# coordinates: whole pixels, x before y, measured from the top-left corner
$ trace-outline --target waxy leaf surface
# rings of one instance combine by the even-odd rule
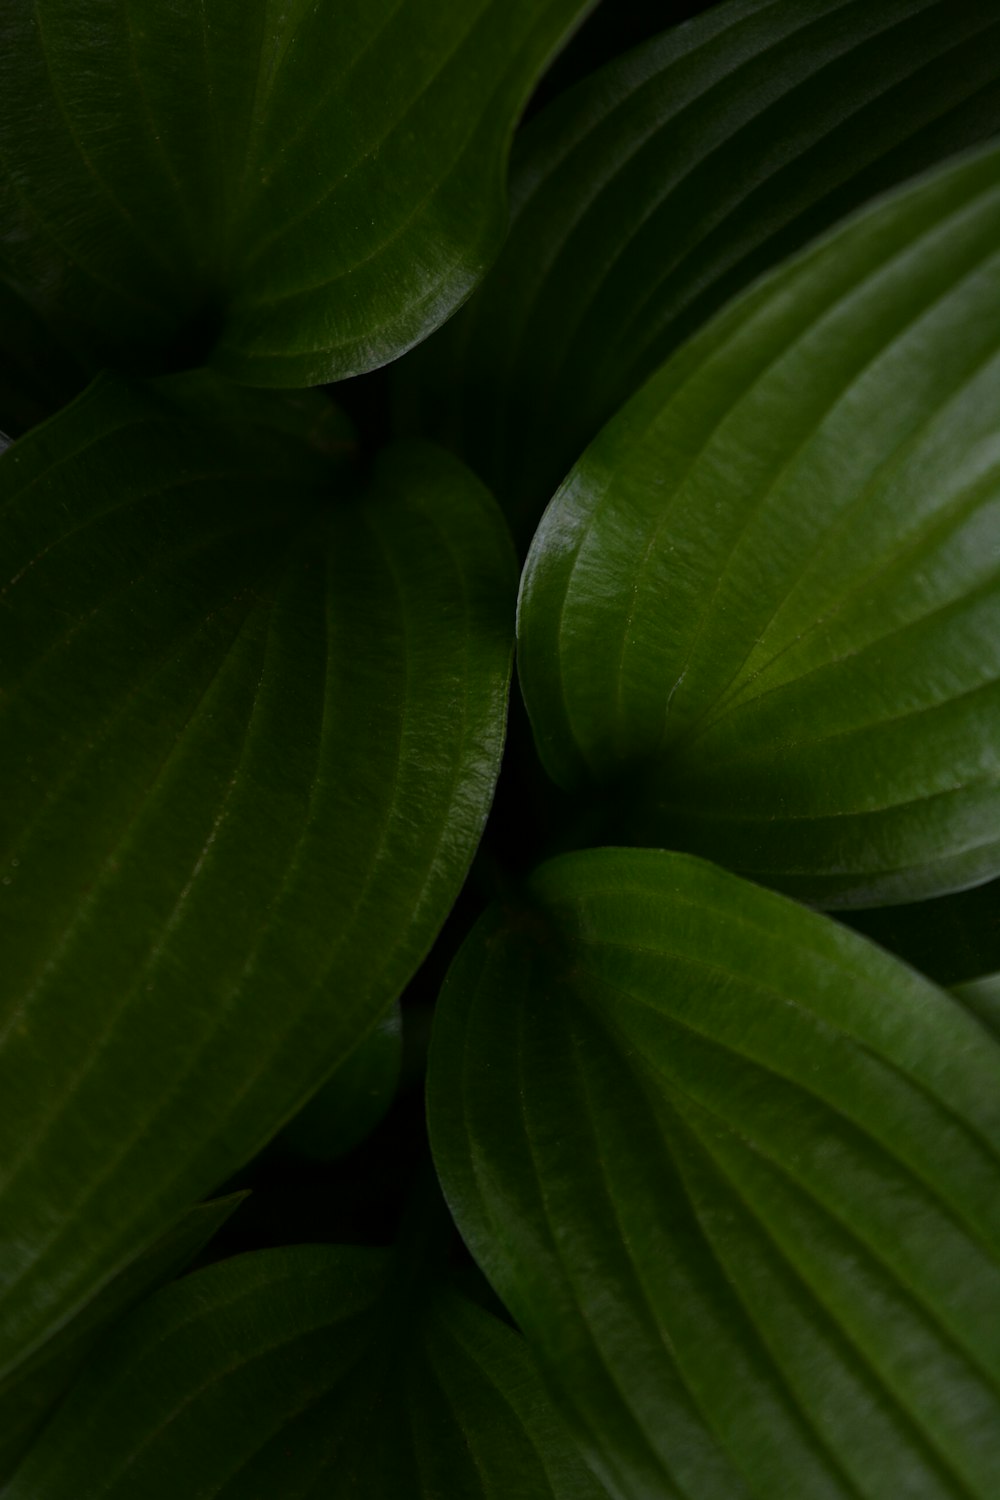
[[[329,444],[328,404],[319,395],[290,404],[172,380],[156,392],[102,379],[62,414],[12,446],[0,460],[0,944],[4,953],[0,1023],[0,1369],[12,1365],[181,1212],[253,1154],[375,1027],[426,952],[462,884],[490,805],[503,736],[512,629],[513,558],[503,522],[489,497],[456,460],[423,444],[387,450],[363,485]]]
[[[205,1500],[328,1497],[361,1500],[600,1500],[602,1494],[551,1410],[524,1339],[445,1283],[406,1290],[394,1279],[391,1252],[364,1248],[305,1246],[242,1256],[194,1274],[157,1295],[124,1324],[53,1421],[5,1494],[5,1500],[77,1500],[81,1473],[94,1500],[175,1500],[182,1494]]]
[[[736,0],[714,6],[692,23],[671,29],[590,77],[549,106],[519,137],[512,165],[512,227],[501,257],[470,304],[412,364],[423,408],[497,494],[519,532],[536,521],[547,498],[603,424],[680,343],[735,293],[863,202],[1000,129],[1000,14],[992,0]]]
[[[588,7],[588,0],[297,0],[180,0],[12,0],[0,22],[0,273],[93,368],[103,363],[149,372],[204,357],[250,384],[300,386],[337,379],[383,364],[426,335],[462,301],[497,251],[506,225],[504,177],[509,136],[532,83],[557,44]]]
[[[449,973],[436,1019],[428,1093],[432,1145],[448,1203],[473,1253],[518,1322],[594,1467],[617,1500],[770,1500],[779,1495],[821,1500],[992,1500],[1000,1469],[1000,1046],[956,1000],[836,922],[689,856],[649,850],[596,850],[551,861],[528,881],[522,904],[494,908],[471,935]]]
[[[669,361],[594,441],[550,504],[534,541],[522,583],[518,667],[539,750],[551,775],[565,787],[600,787],[621,805],[609,814],[615,839],[685,848],[820,905],[865,906],[920,899],[971,886],[1000,872],[1000,172],[1000,152],[992,147],[877,205],[734,303]]]

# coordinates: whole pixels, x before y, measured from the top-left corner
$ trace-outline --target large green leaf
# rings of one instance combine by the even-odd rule
[[[684,339],[737,291],[867,199],[1000,129],[1000,15],[993,0],[733,0],[635,50],[566,93],[525,130],[512,165],[512,230],[495,269],[469,306],[412,367],[425,409],[443,408],[442,430],[494,489],[519,528],[536,520],[546,499],[599,428]]]
[[[204,357],[251,384],[297,386],[341,378],[389,361],[440,323],[468,293],[499,247],[505,227],[504,172],[509,135],[532,83],[555,46],[592,0],[220,0],[12,0],[0,20],[0,272],[87,360],[148,370]]]
[[[601,432],[552,501],[533,543],[522,586],[518,663],[538,746],[551,775],[567,787],[599,785],[627,806],[612,827],[618,840],[683,847],[823,905],[871,905],[916,899],[974,885],[1000,869],[1000,153],[994,147],[877,206],[745,295],[683,348]]]
[[[0,1029],[0,1369],[18,1359],[183,1209],[251,1156],[378,1022],[427,950],[461,886],[489,807],[501,750],[512,631],[513,553],[492,500],[456,460],[423,444],[387,450],[362,488],[330,447],[321,396],[285,404],[250,391],[237,400],[196,380],[145,391],[102,378],[58,418],[34,430],[0,458],[0,944],[4,953]],[[306,445],[297,431],[319,432],[321,447]]]
[[[195,1207],[139,1257],[112,1279],[90,1303],[12,1374],[0,1381],[0,1484],[6,1479],[61,1395],[70,1387],[96,1345],[114,1324],[154,1289],[182,1271],[219,1229],[245,1195],[237,1194]]]
[[[531,877],[522,905],[490,911],[467,941],[448,978],[436,1018],[428,1093],[432,1144],[448,1201],[470,1248],[521,1326],[597,1471],[619,1500],[806,1497],[810,1500],[994,1500],[1000,1475],[1000,1047],[954,999],[841,925],[692,857],[648,850],[598,850],[554,860]]]
[[[305,1246],[244,1256],[213,1266],[160,1293],[124,1324],[57,1415],[5,1493],[5,1500],[78,1500],[81,1474],[87,1476],[87,1500],[171,1500],[196,1495],[201,1500],[249,1500],[336,1497],[354,1500],[487,1500],[597,1500],[601,1493],[551,1411],[523,1338],[446,1284],[410,1289],[394,1280],[390,1252],[361,1248]]]

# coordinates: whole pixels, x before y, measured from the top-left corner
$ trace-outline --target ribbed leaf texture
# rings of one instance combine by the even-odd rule
[[[526,1345],[514,1331],[445,1283],[401,1299],[394,1287],[390,1252],[353,1247],[305,1246],[243,1256],[195,1274],[157,1295],[121,1327],[47,1430],[5,1493],[5,1500],[77,1500],[81,1473],[94,1500],[175,1500],[180,1494],[204,1500],[320,1500],[324,1497],[423,1500],[601,1500],[602,1494],[550,1409]]]
[[[993,1500],[1000,1469],[1000,1045],[957,1001],[837,923],[692,857],[648,850],[597,850],[556,859],[530,878],[522,902],[491,911],[469,938],[450,972],[434,1027],[430,1083],[431,1140],[447,1198],[469,1246],[522,1328],[591,1461],[617,1500],[771,1500],[776,1495],[822,1500]]]
[[[1000,871],[1000,321],[1000,152],[994,146],[879,204],[738,300],[673,357],[593,442],[550,505],[532,545],[521,589],[518,667],[539,750],[551,775],[566,787],[596,787],[622,804],[608,826],[620,840],[685,848],[821,905],[864,906],[921,899],[980,883]]]
[[[318,431],[328,447],[327,401],[237,398],[201,378],[146,391],[103,378],[68,410],[13,445],[0,461],[0,790],[0,929],[4,954],[0,1037],[0,1368],[14,1363],[172,1219],[254,1153],[374,1028],[426,953],[462,884],[488,811],[501,752],[512,636],[513,555],[492,500],[454,458],[425,445],[386,451],[361,487],[342,459],[305,441]]]
[[[464,299],[500,246],[506,221],[504,177],[509,136],[535,77],[590,0],[242,0],[180,0],[12,0],[0,19],[0,274],[93,369],[105,363],[153,374],[203,357],[252,385],[302,386],[343,378],[392,359],[440,323]]]
[[[525,542],[547,499],[600,427],[677,346],[736,293],[864,202],[1000,130],[1000,13],[990,0],[728,0],[610,64],[555,101],[519,137],[512,167],[512,229],[495,269],[465,310],[412,365],[411,398],[491,485]]]

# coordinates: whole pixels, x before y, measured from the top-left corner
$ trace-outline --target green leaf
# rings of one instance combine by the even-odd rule
[[[59,1398],[71,1386],[93,1350],[111,1327],[154,1289],[183,1270],[225,1222],[246,1194],[236,1194],[195,1208],[105,1286],[102,1291],[16,1371],[0,1382],[0,1483],[9,1475]]]
[[[554,860],[531,877],[522,906],[491,910],[466,942],[448,977],[436,1018],[429,1083],[430,1136],[447,1200],[470,1248],[520,1325],[592,1464],[615,1497],[847,1500],[993,1500],[1000,1463],[1000,1048],[952,998],[841,925],[692,857],[647,850],[598,850]]]
[[[846,919],[851,927],[877,942],[937,983],[947,987],[990,1029],[1000,1036],[1000,882],[993,881],[974,888],[934,900],[851,913]]]
[[[373,1029],[421,961],[461,886],[488,811],[501,752],[511,649],[514,566],[508,536],[492,500],[457,461],[425,444],[387,450],[364,486],[329,452],[322,396],[275,404],[265,428],[256,393],[215,397],[205,425],[196,416],[210,394],[203,379],[146,391],[103,378],[65,412],[15,444],[0,461],[0,941],[4,954],[0,1039],[0,1370],[24,1355],[175,1217],[253,1154]],[[319,448],[296,434],[321,431]]]
[[[567,787],[599,785],[625,805],[609,824],[616,840],[685,848],[819,904],[864,906],[919,899],[972,885],[1000,872],[1000,353],[1000,151],[993,147],[876,206],[743,297],[685,346],[601,432],[552,501],[533,543],[521,588],[518,665],[538,747],[551,776]]]
[[[506,225],[504,178],[509,136],[532,84],[552,51],[593,0],[348,0],[344,3],[188,0],[165,6],[157,0],[14,0],[0,24],[0,275],[42,311],[56,332],[89,362],[154,372],[204,359],[253,385],[302,386],[342,378],[383,364],[426,335],[464,299],[498,250]]]
[[[1000,974],[993,974],[953,987],[953,994],[1000,1040]]]
[[[601,1494],[550,1410],[523,1338],[444,1283],[402,1300],[393,1285],[390,1252],[361,1248],[307,1246],[251,1254],[215,1265],[160,1293],[130,1319],[67,1401],[5,1493],[5,1500],[77,1500],[81,1473],[94,1500],[176,1500],[180,1495],[245,1500],[334,1495],[360,1500],[519,1497],[529,1500],[598,1500]]]
[[[512,165],[512,228],[500,259],[469,307],[411,367],[419,403],[498,494],[518,532],[535,523],[545,501],[598,429],[687,336],[743,287],[864,202],[1000,129],[1000,16],[992,0],[807,0],[740,0],[715,6],[687,26],[673,28],[583,81],[531,122],[518,143]]]
[[[289,1123],[282,1132],[281,1141],[304,1157],[317,1160],[331,1160],[346,1154],[364,1139],[382,1118],[392,1102],[399,1081],[402,1059],[402,1020],[400,1008],[397,1004],[354,1051],[320,1090]]]

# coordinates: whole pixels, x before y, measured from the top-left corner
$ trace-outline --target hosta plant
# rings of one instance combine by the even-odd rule
[[[1000,145],[1000,14],[992,0],[737,0],[653,7],[571,0],[10,0],[0,19],[0,1208],[0,1492],[5,1500],[348,1500],[993,1500],[1000,1491]]]

